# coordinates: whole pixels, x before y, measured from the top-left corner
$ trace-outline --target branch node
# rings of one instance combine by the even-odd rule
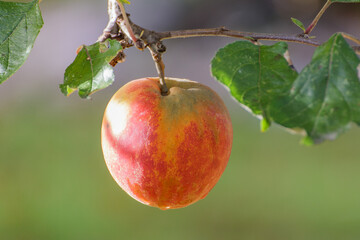
[[[145,49],[146,45],[141,39],[137,39],[135,43],[135,45],[139,50],[143,51]]]
[[[117,64],[125,61],[126,55],[122,52],[124,51],[119,51],[119,53],[115,56],[116,57],[112,59],[109,64],[113,67],[115,67]]]

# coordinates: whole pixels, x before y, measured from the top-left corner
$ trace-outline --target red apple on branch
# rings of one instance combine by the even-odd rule
[[[169,78],[165,80],[169,90],[167,95],[161,95],[159,78],[144,78],[129,82],[117,91],[108,104],[104,114],[102,126],[102,147],[105,160],[110,173],[122,189],[139,202],[162,209],[169,209],[185,207],[205,197],[218,181],[226,167],[231,151],[233,134],[230,116],[223,102],[217,94],[208,87],[196,82],[188,80]]]

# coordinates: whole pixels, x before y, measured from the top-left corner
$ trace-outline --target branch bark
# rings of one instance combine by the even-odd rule
[[[121,11],[116,1],[117,0],[108,0],[108,10],[109,20],[107,25],[103,31],[103,33],[98,39],[99,42],[102,42],[109,38],[117,36],[119,33],[119,27],[116,22],[117,22],[118,17],[121,15]]]
[[[165,81],[164,66],[162,59],[162,54],[167,50],[162,41],[163,40],[182,38],[213,36],[219,37],[229,37],[248,40],[256,44],[259,40],[272,41],[276,41],[291,42],[318,47],[322,44],[312,39],[308,35],[314,28],[325,11],[331,4],[330,0],[328,0],[316,17],[304,33],[297,35],[246,32],[231,30],[223,27],[204,29],[176,30],[178,31],[156,32],[141,27],[133,23],[129,18],[122,4],[117,0],[108,0],[108,5],[109,21],[98,41],[104,41],[109,38],[116,39],[122,43],[123,49],[134,46],[141,50],[148,48],[154,60],[160,81],[162,94],[166,95],[168,91]],[[122,51],[111,61],[111,65],[114,66],[119,62],[124,61],[125,56]],[[341,33],[344,37],[360,45],[360,40],[349,34]],[[356,53],[360,55],[360,46],[354,46],[353,48]]]
[[[309,38],[302,36],[296,36],[281,34],[257,33],[237,31],[227,29],[224,27],[218,27],[220,28],[203,29],[181,30],[175,31],[171,31],[158,33],[161,40],[169,39],[182,38],[196,37],[209,36],[215,36],[230,37],[248,40],[253,41],[263,40],[272,41],[277,41],[292,42],[314,46],[318,46],[321,44]]]

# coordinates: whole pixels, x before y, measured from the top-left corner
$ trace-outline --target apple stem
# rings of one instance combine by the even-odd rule
[[[162,60],[162,54],[153,49],[149,46],[148,48],[151,53],[153,59],[155,63],[156,68],[158,73],[160,84],[160,85],[161,94],[164,96],[168,95],[168,89],[165,80],[165,76],[164,72],[165,66]]]

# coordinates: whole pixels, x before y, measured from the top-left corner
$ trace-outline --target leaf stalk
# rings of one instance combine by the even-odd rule
[[[305,35],[309,35],[313,30],[319,21],[322,16],[328,8],[332,3],[331,0],[327,0],[327,1],[317,15],[305,31],[304,34]]]

